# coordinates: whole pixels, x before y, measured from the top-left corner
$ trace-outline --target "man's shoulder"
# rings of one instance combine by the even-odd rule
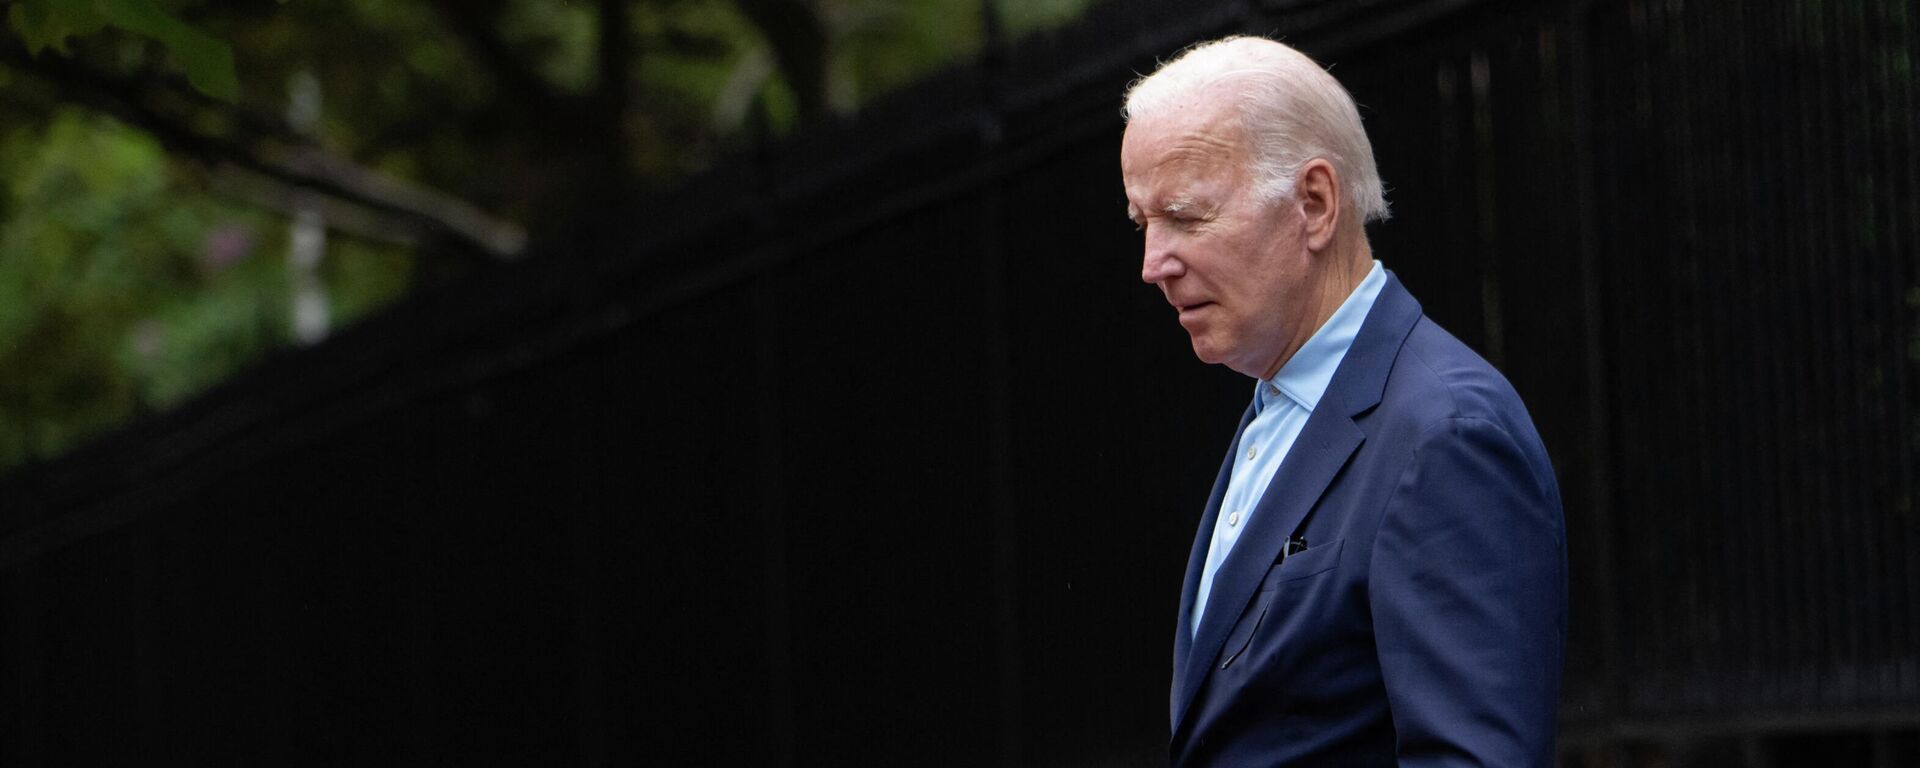
[[[1389,372],[1379,411],[1421,427],[1449,419],[1476,419],[1489,421],[1506,429],[1515,426],[1516,419],[1526,424],[1525,432],[1532,432],[1531,424],[1518,394],[1507,379],[1483,357],[1423,314],[1408,334]]]
[[[1521,474],[1532,477],[1548,498],[1558,499],[1551,464],[1542,439],[1520,397],[1505,377],[1479,354],[1423,315],[1410,331],[1392,364],[1379,406],[1365,418],[1364,429],[1383,457],[1398,456],[1410,458],[1433,440],[1446,440],[1458,448],[1478,450],[1492,449],[1521,461]]]

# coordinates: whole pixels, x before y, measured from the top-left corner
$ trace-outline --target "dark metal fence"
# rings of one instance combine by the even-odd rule
[[[668,202],[623,210],[532,263],[416,298],[314,350],[278,358],[178,412],[0,484],[0,747],[13,765],[133,763],[157,754],[217,763],[487,762],[838,765],[1148,765],[1159,759],[1177,578],[1201,501],[1247,390],[1237,375],[1197,365],[1154,291],[1137,283],[1137,239],[1120,214],[1118,91],[1184,42],[1232,31],[1276,33],[1329,62],[1362,103],[1397,215],[1373,234],[1375,249],[1436,318],[1503,368],[1531,407],[1563,482],[1575,571],[1563,750],[1569,765],[1898,765],[1920,760],[1920,551],[1914,452],[1920,448],[1920,171],[1915,134],[1920,15],[1903,0],[1490,2],[1442,1],[1154,3],[1105,4],[1077,27],[992,53],[863,116],[705,178]]]

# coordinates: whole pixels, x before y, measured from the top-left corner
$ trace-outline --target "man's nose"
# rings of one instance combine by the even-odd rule
[[[1184,264],[1164,242],[1158,240],[1150,235],[1146,244],[1141,276],[1143,281],[1150,284],[1155,284],[1184,274]]]

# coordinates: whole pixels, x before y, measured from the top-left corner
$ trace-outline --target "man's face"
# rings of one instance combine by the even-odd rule
[[[1145,249],[1141,279],[1160,288],[1189,334],[1196,357],[1257,378],[1269,378],[1305,339],[1295,339],[1311,311],[1299,295],[1308,275],[1309,256],[1302,244],[1302,215],[1294,204],[1262,202],[1248,167],[1248,146],[1234,110],[1221,98],[1203,96],[1161,113],[1133,121],[1125,132],[1121,161],[1130,217],[1144,229]]]

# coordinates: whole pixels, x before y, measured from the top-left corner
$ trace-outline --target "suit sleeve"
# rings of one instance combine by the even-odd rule
[[[1424,433],[1383,512],[1370,561],[1369,598],[1381,668],[1402,766],[1551,766],[1564,647],[1566,584],[1564,525],[1556,488],[1543,458],[1533,463],[1508,432],[1483,419],[1457,418],[1437,423]]]

